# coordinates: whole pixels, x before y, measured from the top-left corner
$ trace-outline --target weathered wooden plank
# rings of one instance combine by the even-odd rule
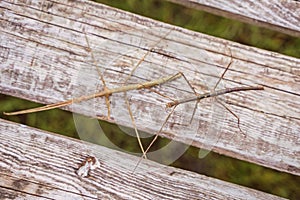
[[[194,104],[188,104],[176,113],[174,119],[179,121],[170,121],[162,136],[194,146],[210,148],[217,152],[279,170],[299,175],[300,157],[299,141],[300,135],[300,121],[299,112],[300,108],[299,59],[294,58],[234,43],[175,27],[105,6],[83,1],[27,1],[25,5],[20,1],[16,3],[1,1],[1,65],[1,74],[0,87],[1,93],[7,94],[47,104],[57,102],[100,90],[101,86],[98,74],[88,52],[83,29],[87,32],[93,51],[109,87],[121,86],[130,71],[128,66],[140,59],[155,44],[155,49],[148,55],[139,67],[132,82],[137,82],[157,78],[183,71],[197,90],[201,89],[200,81],[202,76],[211,89],[230,60],[230,55],[233,55],[233,64],[225,76],[226,87],[246,85],[263,85],[266,90],[228,95],[226,101],[241,120],[241,128],[247,133],[245,138],[237,128],[236,119],[222,109],[214,114],[214,123],[207,118],[213,109],[210,101],[202,102],[194,121],[201,125],[199,129],[183,126],[190,118]],[[137,121],[139,129],[152,133],[159,129],[167,113],[164,106],[170,100],[146,91],[128,93]],[[106,106],[103,98],[65,108],[84,115],[102,117],[107,115]],[[112,121],[122,125],[130,126],[130,121],[122,95],[112,95]],[[183,80],[177,80],[169,84],[161,86],[157,90],[175,99],[192,95],[191,91]],[[130,51],[130,57],[119,59],[121,53]],[[228,118],[224,122],[223,115]]]
[[[300,2],[292,0],[279,1],[275,0],[265,0],[261,1],[253,0],[242,1],[236,0],[235,1],[229,0],[226,1],[222,0],[215,1],[203,0],[169,0],[169,1],[193,8],[206,11],[212,13],[236,20],[238,20],[252,24],[261,26],[281,32],[295,36],[300,37],[300,26],[299,28],[300,20]]]
[[[128,199],[223,199],[281,199],[281,198],[251,189],[204,176],[191,172],[169,167],[147,160],[143,161],[133,174],[133,169],[140,158],[128,154],[108,149],[104,147],[49,133],[0,119],[0,167],[1,171],[0,182],[0,188],[4,190],[4,194],[14,190],[16,192],[10,195],[33,195],[38,197],[58,199]],[[82,162],[90,155],[96,156],[99,159],[100,167],[90,172],[90,176],[85,178],[79,177],[75,172]]]
[[[37,199],[47,199],[45,198],[35,196],[37,195],[32,195],[16,191],[17,190],[11,190],[7,188],[2,188],[0,185],[0,198],[3,199],[7,200],[10,199],[34,199],[32,200]],[[1,177],[0,179],[3,180]]]
[[[60,198],[65,197],[68,199],[75,199],[79,196],[71,193],[67,191],[61,192],[63,191],[56,190],[53,186],[51,187],[43,185],[40,183],[36,183],[34,179],[26,178],[21,178],[19,177],[15,174],[10,174],[1,172],[1,178],[0,189],[1,199],[50,199],[47,197],[52,196],[50,197],[55,197],[55,199],[62,199]]]

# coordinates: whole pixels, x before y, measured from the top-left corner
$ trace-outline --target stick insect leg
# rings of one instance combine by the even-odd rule
[[[171,111],[166,118],[163,124],[159,130],[156,134],[154,138],[149,145],[145,151],[145,154],[148,153],[148,152],[154,143],[157,139],[159,135],[162,131],[168,120],[173,113],[176,107],[176,104],[172,109]],[[141,162],[143,158],[144,157],[141,157],[135,167],[133,171],[133,173]]]
[[[195,90],[193,86],[191,85],[186,76],[182,73],[181,74],[189,86],[192,90],[195,95],[198,96],[198,94]],[[190,120],[190,123],[192,123],[193,118],[195,114],[196,110],[198,106],[198,104],[200,100],[197,100],[195,104],[195,106],[193,110],[192,116]]]
[[[145,59],[148,55],[154,48],[154,47],[164,39],[171,33],[172,29],[169,31],[168,31],[166,35],[159,40],[154,44],[152,46],[143,56],[139,61],[134,67],[131,71],[131,72],[125,81],[125,85],[138,67]]]
[[[129,112],[129,113],[132,123],[133,126],[137,137],[138,143],[143,154],[143,156],[142,157],[146,159],[147,157],[146,158],[146,153],[142,144],[139,133],[137,129],[137,128],[132,112],[129,101],[128,100],[126,92],[125,93],[125,101],[127,108]]]
[[[146,155],[146,151],[145,153],[144,148],[141,140],[140,137],[136,124],[132,111],[130,105],[127,95],[127,92],[124,92],[124,96],[126,105],[131,119],[132,124],[134,128],[135,132],[138,142],[139,145],[143,155],[142,154],[142,158],[147,158]],[[133,68],[128,76],[125,80],[125,83],[123,85],[127,84],[127,83],[135,71],[138,67],[144,60],[149,53],[151,51],[147,51],[143,56]]]
[[[142,154],[142,158],[147,158],[146,155],[146,151],[144,151],[144,148],[142,144],[138,130],[136,124],[133,114],[131,109],[130,104],[127,97],[127,92],[124,92],[124,96],[127,107],[132,123],[132,124],[134,128],[139,145],[143,155]],[[143,56],[133,68],[128,76],[125,80],[125,83],[123,84],[127,84],[127,83],[136,70],[149,54],[154,47],[166,37],[170,34],[171,30],[167,33],[167,34],[154,44]]]
[[[86,41],[89,51],[90,51],[94,66],[96,67],[97,71],[103,85],[103,91],[108,90],[107,85],[106,87],[106,83],[102,74],[99,68],[98,69],[98,64],[95,59],[95,57],[91,49],[89,41],[87,36],[85,32],[84,31]],[[110,107],[109,95],[105,95],[105,100],[107,108],[107,118],[110,119],[111,110]]]
[[[213,89],[214,92],[216,88],[218,86],[220,82],[223,78],[225,74],[233,62],[232,57],[231,55],[231,59],[229,63],[220,77],[217,82]]]
[[[224,104],[215,97],[214,97],[216,101],[220,104],[229,112],[237,119],[238,123],[238,127],[241,132],[244,136],[246,135],[242,130],[240,127],[240,118],[232,111]],[[232,55],[231,51],[230,50],[231,58],[231,59],[229,63],[224,71],[217,82],[213,90],[215,90],[218,85],[223,78],[225,74],[233,62]]]
[[[228,111],[237,119],[238,127],[241,132],[245,137],[246,135],[242,129],[240,127],[240,118],[232,111],[224,104],[216,98],[217,102],[220,104]]]
[[[144,150],[144,148],[142,144],[138,130],[136,124],[132,111],[130,105],[127,95],[127,92],[124,92],[124,97],[127,108],[131,119],[132,124],[134,128],[135,132],[138,142],[139,145],[143,155],[143,156],[141,157],[146,158],[146,154]],[[144,60],[149,53],[151,51],[147,51],[144,55],[139,61],[133,68],[128,76],[125,80],[125,83],[123,85],[127,84],[127,83],[133,74],[134,72],[137,68]]]

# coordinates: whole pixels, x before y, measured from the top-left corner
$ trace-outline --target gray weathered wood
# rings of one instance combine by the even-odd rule
[[[212,13],[233,19],[238,20],[252,24],[261,26],[295,36],[300,37],[300,17],[300,1],[288,0],[281,1],[275,0],[263,0],[259,1],[255,0],[248,0],[244,1],[234,0],[219,0],[215,1],[203,0],[168,0],[173,2],[193,8],[206,11]]]
[[[131,172],[140,158],[128,154],[112,150],[104,147],[49,133],[0,119],[0,184],[1,198],[6,197],[8,199],[37,198],[70,199],[281,199],[281,198],[251,189],[204,176],[191,172],[171,167],[167,167],[151,161],[144,160],[135,173]],[[79,177],[75,172],[82,162],[90,155],[96,156],[101,163],[100,167],[91,172],[89,176],[85,178]]]
[[[0,92],[46,104],[57,102],[100,90],[99,77],[88,51],[83,31],[87,32],[91,47],[110,87],[119,86],[118,82],[122,83],[130,71],[126,66],[139,59],[156,43],[160,41],[138,69],[140,71],[135,74],[135,82],[157,78],[183,71],[196,89],[200,89],[200,76],[204,78],[211,89],[230,60],[230,55],[234,57],[232,66],[225,76],[227,87],[246,85],[265,85],[265,91],[247,92],[228,95],[226,101],[241,120],[241,128],[247,132],[245,137],[238,131],[236,119],[229,114],[224,124],[216,138],[206,137],[207,127],[212,128],[205,116],[210,109],[210,102],[202,103],[195,120],[203,124],[198,131],[188,131],[183,122],[169,124],[168,129],[164,130],[162,136],[198,147],[212,148],[206,144],[214,146],[213,151],[282,171],[298,175],[300,174],[300,138],[300,83],[300,63],[299,59],[242,45],[186,30],[105,6],[84,1],[33,1],[26,4],[1,1],[1,18],[0,27],[1,69]],[[131,93],[132,109],[146,115],[138,118],[137,123],[140,129],[152,133],[158,130],[166,115],[164,106],[169,100],[148,92],[139,91]],[[65,108],[81,114],[103,118],[107,113],[104,99],[78,104]],[[122,95],[112,95],[112,121],[124,125],[130,125],[130,118],[126,113],[126,108]],[[182,79],[156,89],[173,98],[193,95]],[[113,60],[130,49],[135,49],[139,54],[108,65]],[[176,113],[176,117],[190,116],[192,104],[186,109]],[[221,115],[226,115],[225,111],[221,110]]]

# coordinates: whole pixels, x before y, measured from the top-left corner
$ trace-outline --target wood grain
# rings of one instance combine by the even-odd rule
[[[193,8],[205,11],[219,15],[236,20],[264,27],[288,34],[298,37],[300,36],[300,26],[299,28],[300,20],[300,2],[292,0],[279,1],[275,0],[265,0],[261,1],[253,0],[242,1],[236,0],[219,0],[215,1],[203,0],[169,0],[169,1]]]
[[[268,194],[190,172],[166,166],[147,160],[143,161],[135,173],[131,173],[139,158],[131,155],[88,143],[42,131],[0,119],[0,184],[1,198],[12,199],[21,199],[26,198],[35,199],[63,199],[167,199],[283,199],[269,194]],[[79,177],[75,172],[82,162],[90,155],[96,156],[100,162],[100,167],[91,172],[89,176],[85,178]]]
[[[27,1],[25,5],[22,1],[1,1],[0,41],[1,55],[1,70],[0,89],[1,93],[27,99],[45,104],[54,103],[97,91],[103,88],[87,47],[84,31],[86,32],[99,66],[103,72],[109,87],[117,87],[121,85],[130,72],[132,64],[138,61],[148,51],[153,48],[130,81],[137,82],[158,78],[180,71],[184,73],[198,91],[201,87],[200,82],[202,77],[211,89],[233,56],[233,63],[226,75],[223,84],[227,87],[251,85],[261,85],[265,87],[265,91],[245,92],[228,95],[224,100],[241,119],[241,127],[246,133],[246,137],[238,131],[236,119],[211,101],[202,102],[195,117],[196,127],[188,128],[184,126],[190,117],[194,104],[187,104],[177,111],[161,135],[168,138],[201,148],[211,149],[216,152],[278,170],[298,175],[300,174],[300,151],[299,147],[300,129],[300,67],[300,60],[295,58],[234,43],[169,25],[102,5],[84,1]],[[145,90],[129,93],[131,105],[137,118],[137,125],[141,130],[153,133],[159,129],[166,115],[165,104],[170,100]],[[73,105],[64,109],[90,116],[102,118],[108,114],[104,99]],[[111,96],[112,114],[112,122],[127,126],[131,126],[122,94]],[[159,92],[175,99],[193,95],[191,91],[182,79],[156,88]],[[212,111],[216,111],[212,121],[207,118]],[[121,53],[129,56],[120,59]]]

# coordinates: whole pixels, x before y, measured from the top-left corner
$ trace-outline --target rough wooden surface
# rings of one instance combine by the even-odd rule
[[[43,198],[48,199],[139,199],[281,199],[281,198],[251,189],[228,183],[187,171],[161,165],[151,161],[144,160],[135,173],[131,172],[140,158],[106,148],[101,146],[88,143],[45,132],[18,124],[3,120],[0,120],[0,195],[1,199]],[[89,176],[85,178],[79,177],[75,172],[82,162],[90,155],[96,156],[99,159],[100,167],[91,172]]]
[[[251,24],[255,24],[261,26],[298,37],[300,36],[300,17],[300,2],[292,0],[279,1],[277,0],[261,0],[263,1],[251,0],[242,1],[236,0],[219,0],[215,1],[203,0],[168,0],[176,3],[193,8],[206,11],[212,13],[233,19],[243,21]]]
[[[26,1],[26,5],[21,1],[0,1],[1,16],[0,26],[1,69],[0,92],[6,94],[47,104],[69,99],[101,89],[101,83],[87,47],[83,30],[87,33],[92,49],[110,87],[116,87],[123,83],[130,71],[129,65],[138,60],[150,49],[154,46],[154,50],[146,57],[131,81],[136,82],[157,78],[183,71],[196,89],[201,89],[199,84],[202,76],[211,89],[233,56],[233,64],[226,74],[224,84],[228,87],[250,85],[264,85],[265,91],[245,92],[228,95],[225,101],[241,119],[241,127],[246,133],[246,137],[238,131],[236,119],[213,103],[218,112],[214,119],[224,121],[222,128],[206,119],[211,109],[211,101],[204,101],[195,116],[196,126],[192,130],[183,125],[189,120],[194,103],[183,107],[173,116],[180,121],[171,121],[162,136],[201,148],[204,147],[220,153],[282,171],[298,175],[300,174],[300,118],[299,114],[300,106],[300,63],[298,59],[238,44],[175,27],[105,6],[83,1]],[[132,108],[138,119],[137,123],[140,129],[153,133],[159,129],[166,115],[165,104],[168,100],[147,91],[129,92]],[[78,113],[101,118],[107,114],[104,99],[93,101],[64,108]],[[130,121],[122,95],[112,95],[112,121],[122,125],[130,126]],[[193,94],[182,79],[166,85],[161,86],[157,90],[175,99]],[[120,53],[127,53],[130,49],[131,55],[119,60]],[[200,128],[196,131],[200,123]],[[223,120],[224,115],[227,119]]]

